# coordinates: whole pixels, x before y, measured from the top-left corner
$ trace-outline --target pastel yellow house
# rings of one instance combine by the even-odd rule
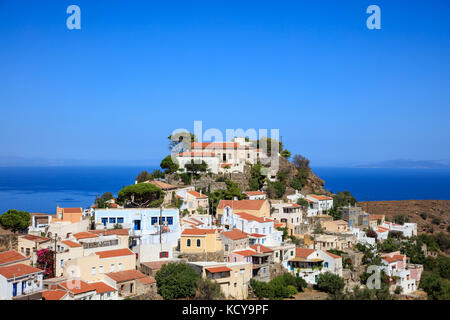
[[[248,287],[252,274],[252,264],[245,262],[231,262],[226,263],[210,262],[189,262],[188,265],[196,271],[202,278],[206,278],[216,282],[220,285],[221,290],[227,299],[246,299],[248,296]]]
[[[348,232],[350,229],[348,222],[343,220],[336,220],[332,221],[322,221],[321,224],[325,231],[335,233],[341,233]]]
[[[222,216],[225,208],[231,208],[235,212],[239,212],[243,211],[258,217],[263,217],[270,218],[270,204],[268,200],[251,200],[246,199],[242,200],[221,200],[218,205],[217,210],[218,221],[221,221]]]
[[[208,253],[217,252],[222,250],[222,243],[218,233],[218,229],[203,229],[194,228],[190,229],[186,229],[181,233],[180,246],[180,253]]]
[[[136,257],[134,253],[127,248],[123,249],[117,249],[113,250],[96,252],[67,262],[64,267],[64,276],[72,278],[79,278],[84,281],[89,282],[103,281],[105,274],[126,270],[136,270]]]

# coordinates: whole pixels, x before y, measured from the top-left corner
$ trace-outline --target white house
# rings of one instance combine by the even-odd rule
[[[311,201],[316,204],[317,210],[318,208],[319,213],[329,210],[333,208],[333,198],[331,197],[320,195],[316,195],[310,194],[306,196],[306,199]]]
[[[408,256],[400,254],[398,250],[397,252],[382,254],[382,261],[383,265],[380,267],[386,274],[390,279],[395,281],[395,285],[392,287],[401,286],[403,294],[407,294],[413,292],[417,290],[419,285],[421,274],[423,270],[422,266],[414,265],[408,265]]]
[[[247,191],[243,192],[249,200],[264,200],[268,197],[266,197],[266,193],[261,191]]]
[[[408,237],[416,236],[417,234],[417,224],[415,223],[404,223],[403,225],[397,224],[390,222],[385,221],[381,224],[381,228],[382,227],[389,230],[390,231],[397,231],[402,232],[404,237]]]
[[[24,264],[15,264],[7,266],[0,267],[0,300],[41,300],[43,287],[43,278],[44,270],[40,269]]]
[[[294,276],[303,278],[308,284],[317,284],[319,275],[323,273],[328,272],[338,275],[342,277],[342,272],[343,270],[341,257],[326,251],[302,248],[296,248],[295,253],[295,257],[291,257],[288,261],[288,266],[291,272]]]
[[[355,235],[357,243],[360,243],[366,245],[371,245],[371,246],[375,245],[375,238],[369,237],[367,237],[366,233],[360,229],[358,228],[353,228],[352,226],[351,230],[353,234],[354,235]]]

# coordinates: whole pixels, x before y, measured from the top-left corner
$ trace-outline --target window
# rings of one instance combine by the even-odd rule
[[[118,270],[121,271],[122,271],[122,263],[119,263],[118,266]]]
[[[201,240],[199,239],[197,239],[197,247],[200,247],[201,245]]]
[[[291,253],[291,257],[292,256],[294,255],[294,251],[292,249],[290,253]]]
[[[190,247],[191,245],[191,239],[187,239],[187,244],[186,242],[187,247]]]
[[[243,274],[244,274],[245,269],[240,269],[240,273]]]
[[[60,267],[62,268],[64,264],[64,260],[62,258],[60,261]]]
[[[278,254],[279,255],[277,251],[275,254],[276,258],[278,258]]]
[[[99,266],[99,273],[102,274],[103,274],[103,266]]]
[[[106,226],[108,219],[106,218],[102,218],[101,221],[104,226]]]
[[[116,265],[112,264],[110,266],[110,272],[114,272],[115,270],[115,266]]]
[[[168,252],[167,251],[164,251],[160,252],[160,258],[168,258]]]
[[[324,267],[327,268],[328,268],[328,262],[324,262]]]
[[[111,218],[110,216],[109,221],[109,223],[116,223],[116,218]]]
[[[117,219],[117,223],[121,223],[119,224],[124,223],[124,218],[122,217],[118,217]]]
[[[156,217],[152,217],[151,220],[151,224],[153,225],[157,224],[158,220],[158,218]]]
[[[169,225],[173,225],[173,217],[167,217],[167,224]]]
[[[96,273],[96,268],[94,267],[92,267],[91,272],[92,275],[95,275]]]
[[[164,225],[165,221],[166,218],[164,217],[159,217],[159,223],[160,225]]]

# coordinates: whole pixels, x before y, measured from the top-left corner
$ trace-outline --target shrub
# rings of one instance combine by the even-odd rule
[[[441,221],[440,219],[435,217],[435,218],[432,219],[432,224],[438,225],[442,222]]]
[[[427,218],[427,213],[421,213],[420,215],[423,220],[426,220]]]
[[[409,222],[409,217],[403,214],[399,214],[395,216],[394,217],[394,221],[395,223],[403,225],[405,223]]]
[[[345,284],[344,280],[339,276],[329,272],[325,272],[325,273],[319,275],[317,283],[317,286],[319,290],[332,294],[336,294],[341,293],[345,286]]]
[[[401,286],[397,286],[394,291],[395,294],[401,294],[403,290],[403,288]]]
[[[225,299],[225,297],[222,291],[221,292],[220,284],[215,281],[209,280],[211,279],[205,279],[201,278],[197,280],[196,285],[197,291],[196,289],[195,299],[200,300],[214,300]]]
[[[162,266],[156,274],[155,278],[157,283],[158,293],[165,299],[174,299],[194,296],[196,287],[196,283],[200,276],[191,268],[185,264],[179,263],[170,263]]]

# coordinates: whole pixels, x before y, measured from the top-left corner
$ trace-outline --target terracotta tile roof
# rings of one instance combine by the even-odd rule
[[[258,238],[262,237],[266,237],[267,236],[263,234],[251,233],[250,236],[254,237],[258,237]]]
[[[259,195],[267,195],[264,192],[260,191],[246,191],[242,193],[246,194],[250,196]]]
[[[154,278],[150,276],[147,276],[143,278],[139,278],[138,281],[145,285],[148,284],[156,283],[156,282],[155,278]]]
[[[154,180],[152,181],[147,181],[144,183],[149,183],[154,185],[161,189],[165,190],[170,189],[175,189],[178,187],[161,181]]]
[[[341,258],[341,256],[331,253],[327,251],[323,251],[330,256],[335,259]]]
[[[78,240],[82,239],[93,238],[98,237],[98,235],[90,232],[79,232],[72,235]]]
[[[196,198],[209,198],[204,194],[200,194],[199,192],[195,191],[187,191],[187,193],[188,193]]]
[[[129,235],[129,229],[106,229],[102,230],[92,230],[88,232],[99,235],[114,235],[125,236]]]
[[[305,259],[315,251],[314,249],[300,248],[296,248],[295,255],[296,257],[301,258],[305,258]]]
[[[72,248],[78,247],[82,247],[81,244],[75,242],[70,240],[65,240],[63,241],[62,242],[62,243]]]
[[[230,164],[226,163],[222,163],[221,162],[220,167],[224,168],[227,167],[231,168],[233,166]]]
[[[11,251],[0,252],[0,265],[4,264],[11,263],[18,261],[28,259],[25,256],[14,250],[9,250]]]
[[[95,254],[99,256],[100,259],[110,258],[115,257],[126,256],[130,255],[134,255],[134,254],[131,250],[127,248],[122,248],[124,249],[118,249],[105,251],[95,252]]]
[[[317,195],[313,195],[309,194],[311,195],[307,195],[315,199],[320,200],[333,200],[333,198],[327,196]]]
[[[0,275],[1,275],[8,279],[21,276],[35,273],[40,272],[44,272],[44,270],[33,267],[28,265],[22,264],[15,264],[8,266],[0,267]]]
[[[228,206],[235,210],[260,210],[267,201],[268,200],[253,200],[246,199],[242,200],[220,200],[219,204],[218,205],[218,209],[223,209]]]
[[[274,220],[267,218],[262,217],[258,217],[254,215],[244,212],[235,212],[236,215],[239,215],[239,217],[245,220],[250,221],[256,221],[261,223],[270,222],[274,221]]]
[[[101,282],[98,282],[90,283],[91,286],[95,288],[96,292],[100,294],[102,293],[111,292],[117,291],[118,290],[114,288],[105,283],[100,281]]]
[[[250,245],[251,248],[258,252],[259,249],[259,252],[264,253],[273,252],[273,250],[265,246],[258,244],[254,244],[256,245]]]
[[[233,270],[225,266],[221,266],[219,267],[213,267],[205,268],[208,272],[213,273],[224,272],[231,271]]]
[[[62,209],[63,213],[81,213],[83,212],[81,207],[76,207],[78,208],[59,208]]]
[[[215,157],[216,155],[215,153],[207,152],[183,152],[178,154],[179,157]]]
[[[216,229],[205,229],[191,228],[193,229],[188,228],[190,229],[186,229],[180,234],[183,235],[201,235],[212,234],[216,232]]]
[[[49,238],[39,236],[31,235],[23,235],[25,236],[21,236],[21,238],[29,240],[37,243],[41,243],[46,242],[52,240]]]
[[[89,292],[97,290],[94,287],[87,283],[81,280],[75,280],[73,281],[67,281],[59,284],[59,286],[75,295]]]
[[[384,215],[378,215],[370,214],[369,217],[370,220],[382,220],[384,217]]]
[[[234,251],[233,253],[238,254],[242,256],[251,256],[255,254],[256,254],[256,252],[252,250],[242,250],[238,251]]]
[[[277,228],[284,227],[284,224],[282,223],[274,223],[274,227]]]
[[[219,149],[236,149],[240,147],[239,143],[235,142],[204,142],[202,143],[198,142],[195,142],[191,143],[191,148],[196,149],[204,149],[208,148]]]
[[[125,270],[123,271],[116,272],[105,274],[109,277],[118,283],[134,280],[147,277],[146,275],[137,270]]]
[[[48,300],[61,300],[67,293],[66,291],[58,289],[54,290],[46,290],[42,292],[42,295],[43,299]]]
[[[234,230],[222,232],[222,235],[232,240],[236,240],[248,238],[248,235],[240,230],[238,229],[232,229]]]
[[[152,271],[161,269],[162,266],[169,263],[169,261],[164,261],[165,260],[161,261],[156,261],[146,262],[142,262],[140,263],[152,269]]]

